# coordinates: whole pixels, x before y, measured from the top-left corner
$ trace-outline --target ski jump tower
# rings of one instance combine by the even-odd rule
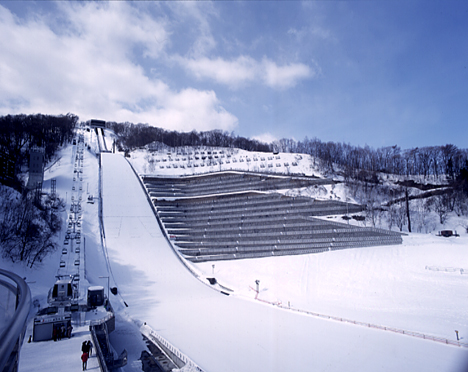
[[[32,147],[30,150],[29,175],[27,187],[30,190],[38,188],[38,189],[42,190],[42,185],[44,177],[44,158],[45,152],[44,148]]]

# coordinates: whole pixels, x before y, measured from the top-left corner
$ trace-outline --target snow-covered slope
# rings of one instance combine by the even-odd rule
[[[118,154],[105,154],[103,158],[103,205],[107,252],[100,245],[96,203],[85,205],[83,233],[87,241],[86,274],[90,285],[105,285],[102,276],[111,276],[111,285],[119,288],[119,295],[110,298],[117,313],[117,329],[112,335],[113,344],[119,352],[124,346],[129,352],[129,362],[124,371],[141,371],[140,352],[145,347],[138,333],[138,326],[145,323],[191,358],[207,372],[230,371],[431,371],[464,372],[468,366],[468,349],[308,315],[285,309],[256,300],[255,279],[260,281],[258,299],[282,304],[292,308],[423,333],[455,341],[455,330],[459,331],[461,342],[467,342],[468,332],[466,284],[468,279],[467,236],[445,239],[431,235],[412,234],[404,239],[403,245],[328,252],[321,254],[198,264],[193,266],[202,279],[197,279],[183,266],[162,235],[149,207],[145,194],[124,158]],[[47,258],[41,267],[31,271],[4,261],[1,265],[28,278],[34,299],[44,302],[47,291],[53,283],[60,256],[60,252]],[[50,186],[50,178],[57,179],[57,191],[69,204],[72,172],[71,148],[66,148],[61,161],[46,176],[45,189]],[[98,163],[91,149],[85,156],[84,184],[87,194],[97,195]],[[214,277],[222,284],[234,290],[229,297],[210,287],[205,277]],[[145,153],[140,158],[133,153],[131,159],[138,172],[149,173],[143,169]],[[67,355],[57,355],[57,367]],[[93,144],[91,132],[85,140]],[[40,360],[39,354],[29,360]],[[77,369],[81,365],[77,355]],[[330,187],[325,197],[330,198]]]

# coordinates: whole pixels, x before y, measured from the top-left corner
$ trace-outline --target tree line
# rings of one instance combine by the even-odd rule
[[[289,139],[281,139],[273,144],[281,151],[304,153],[311,155],[319,160],[323,169],[332,172],[341,171],[345,177],[358,178],[367,172],[372,174],[377,172],[405,176],[420,176],[427,178],[438,179],[443,176],[450,180],[454,180],[466,166],[468,158],[468,149],[458,149],[455,145],[450,144],[438,146],[417,147],[403,150],[398,145],[383,147],[375,149],[367,145],[362,147],[344,143],[324,142],[316,138],[310,139],[306,138],[302,141],[296,141]]]
[[[135,124],[127,122],[121,123],[111,122],[107,122],[106,126],[112,130],[119,138],[118,145],[124,148],[134,149],[143,147],[152,142],[158,142],[166,145],[170,147],[197,146],[238,148],[250,151],[254,151],[267,152],[271,151],[272,145],[264,143],[260,141],[235,135],[234,133],[220,130],[204,131],[199,132],[194,130],[190,132],[169,131],[161,128],[150,126],[146,124]]]
[[[74,135],[74,131],[79,119],[77,115],[70,114],[57,116],[40,114],[30,115],[23,115],[25,114],[0,116],[0,158],[3,164],[0,170],[0,179],[5,180],[9,177],[4,173],[7,172],[5,163],[14,163],[13,179],[19,171],[22,165],[27,164],[29,157],[29,148],[36,146],[44,148],[46,162],[50,161],[60,147],[69,142]],[[22,187],[15,182],[14,187]]]

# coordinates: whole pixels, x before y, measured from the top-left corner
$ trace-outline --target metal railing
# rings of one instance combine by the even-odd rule
[[[29,287],[23,279],[16,274],[0,269],[0,275],[9,279],[9,281],[0,279],[0,284],[12,292],[16,295],[16,302],[15,313],[10,322],[5,328],[3,332],[0,336],[0,371],[7,372],[17,370],[19,357],[20,348],[24,337],[26,326],[31,304],[31,296]],[[9,282],[15,283],[13,285]]]
[[[194,362],[182,352],[168,341],[154,331],[152,328],[145,324],[140,328],[140,332],[144,335],[150,340],[158,345],[168,357],[171,360],[180,368],[186,365],[190,365],[194,371],[203,372],[203,369],[201,368]]]
[[[97,356],[99,365],[102,372],[108,372],[107,364],[106,363],[105,358],[102,352],[99,341],[97,337],[95,328],[94,326],[90,326],[90,331],[93,341],[93,343],[95,347],[95,352]]]

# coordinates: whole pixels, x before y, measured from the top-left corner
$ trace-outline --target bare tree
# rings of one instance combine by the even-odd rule
[[[443,195],[438,195],[434,197],[434,209],[437,214],[438,214],[439,218],[439,222],[443,225],[446,221],[448,214],[449,210],[447,206],[447,194],[441,194]]]
[[[4,187],[1,192],[2,194],[2,202],[0,205],[0,239],[3,257],[7,258],[14,262],[23,262],[31,267],[42,260],[47,254],[55,250],[57,247],[54,237],[61,227],[61,221],[59,213],[63,210],[64,204],[59,198],[52,198],[49,196],[39,202],[35,202],[32,196],[27,194],[23,196],[12,190]]]

